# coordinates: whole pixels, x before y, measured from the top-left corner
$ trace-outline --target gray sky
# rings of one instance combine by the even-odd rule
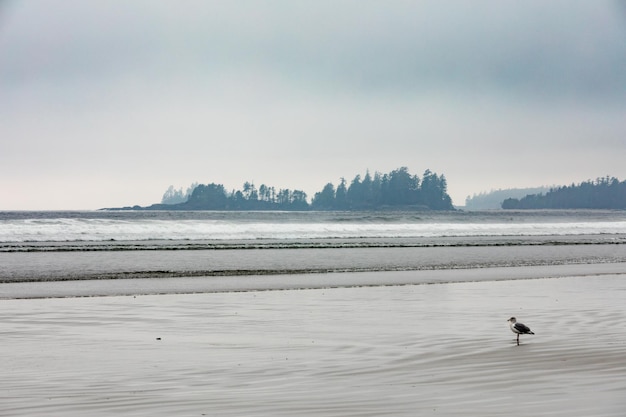
[[[466,196],[493,189],[568,184],[607,175],[626,180],[626,2],[614,1],[375,1],[219,1],[36,0],[0,2],[0,209],[89,209],[159,202],[168,185],[185,188],[193,182],[224,184],[227,189],[240,189],[246,180],[281,188],[302,189],[311,197],[327,183],[377,170],[384,173],[403,166],[421,177],[426,168],[446,176],[454,204],[463,204]]]

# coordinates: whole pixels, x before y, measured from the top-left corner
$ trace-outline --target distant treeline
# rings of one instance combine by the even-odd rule
[[[342,178],[337,188],[330,182],[319,192],[315,193],[311,203],[307,202],[307,194],[301,190],[279,189],[263,184],[257,188],[252,182],[246,182],[241,190],[227,191],[223,185],[212,183],[204,185],[193,184],[185,193],[170,187],[163,196],[162,203],[149,206],[144,209],[191,210],[364,210],[409,209],[453,210],[452,202],[448,194],[445,176],[426,170],[421,180],[417,175],[411,175],[405,166],[386,174],[376,173],[372,176],[368,171],[363,178],[358,174],[349,184]]]
[[[263,184],[257,189],[253,183],[245,182],[242,190],[227,192],[223,185],[213,183],[205,185],[198,185],[193,191],[188,200],[184,203],[178,204],[179,208],[189,210],[307,210],[309,206],[306,193],[300,190],[280,189],[278,191],[273,187],[269,187]]]
[[[564,186],[557,188],[553,188],[545,194],[541,193],[528,195],[520,199],[510,198],[503,201],[502,206],[503,209],[626,209],[626,181],[621,182],[615,178],[606,176],[605,178],[599,178],[594,181],[589,180],[576,185]]]
[[[453,210],[452,200],[447,193],[447,183],[444,175],[439,176],[429,170],[425,171],[421,180],[417,175],[411,175],[406,167],[402,167],[387,174],[375,173],[373,177],[367,172],[363,178],[358,175],[353,179],[349,186],[343,178],[336,188],[332,183],[328,183],[321,191],[315,194],[311,205],[314,210],[365,210],[408,207],[435,210]]]
[[[519,199],[530,194],[536,194],[548,192],[552,187],[543,186],[542,187],[522,188],[500,189],[487,192],[483,192],[466,197],[464,209],[469,210],[486,210],[501,209],[503,200],[510,198],[515,198]]]

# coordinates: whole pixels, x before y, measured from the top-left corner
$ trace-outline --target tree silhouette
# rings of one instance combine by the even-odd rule
[[[321,191],[316,193],[310,205],[307,201],[307,194],[300,190],[281,189],[277,191],[274,187],[263,184],[257,189],[253,182],[246,181],[240,190],[226,191],[224,185],[212,183],[204,185],[195,184],[186,201],[173,204],[154,204],[146,209],[191,210],[341,210],[421,209],[449,210],[453,209],[450,198],[447,194],[445,177],[426,170],[422,181],[417,175],[411,175],[406,167],[402,167],[385,174],[375,172],[372,177],[368,169],[364,176],[356,175],[348,187],[346,180],[342,177],[337,188],[331,183],[327,183]],[[164,196],[170,198],[182,196],[182,190],[177,190],[170,186]]]
[[[589,180],[576,185],[564,186],[550,189],[547,193],[530,194],[520,199],[512,198],[507,199],[502,202],[502,209],[626,209],[626,181],[622,182],[615,178],[606,176],[608,177],[598,178],[594,181]]]

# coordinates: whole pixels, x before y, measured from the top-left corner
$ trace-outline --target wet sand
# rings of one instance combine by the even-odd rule
[[[300,278],[314,289],[186,294],[0,300],[0,368],[0,415],[13,416],[174,416],[421,416],[623,416],[626,405],[626,274],[623,264],[443,271],[377,272],[340,276],[358,287],[338,288],[309,284],[329,276],[316,274]],[[522,336],[519,348],[505,321],[513,315],[533,329],[535,336]],[[109,285],[123,280],[85,281]],[[416,283],[413,274],[432,277]]]

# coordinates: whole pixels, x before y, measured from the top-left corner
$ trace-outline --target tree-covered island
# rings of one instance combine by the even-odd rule
[[[316,192],[309,204],[306,193],[300,190],[280,189],[263,184],[257,187],[252,182],[246,182],[241,190],[227,191],[223,185],[214,183],[194,185],[185,194],[170,187],[166,192],[161,203],[145,207],[127,207],[123,209],[146,210],[321,210],[453,210],[452,200],[447,193],[447,184],[445,176],[426,170],[421,178],[408,172],[408,168],[402,167],[387,174],[376,172],[373,176],[368,172],[362,177],[358,175],[348,184],[343,177],[337,186],[331,183],[326,184],[320,192]]]
[[[594,181],[589,180],[576,185],[565,186],[552,188],[547,193],[530,194],[520,199],[514,198],[509,198],[503,201],[502,206],[503,209],[626,209],[626,181],[621,182],[616,178],[607,176],[603,178],[598,178]]]

